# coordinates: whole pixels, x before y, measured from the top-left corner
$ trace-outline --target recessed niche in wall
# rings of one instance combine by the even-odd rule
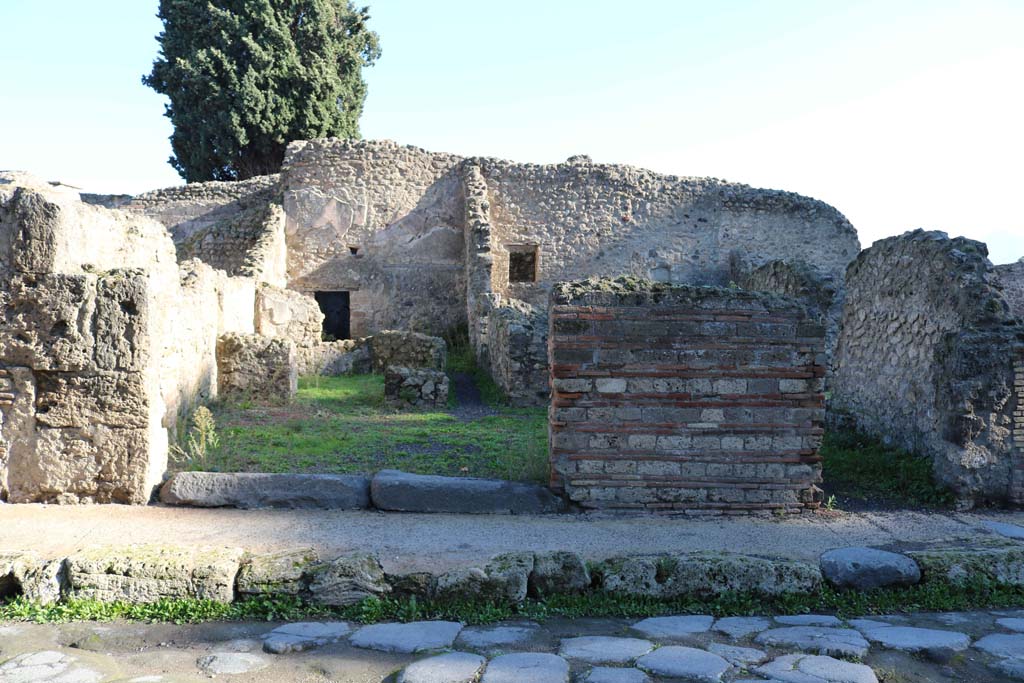
[[[538,271],[538,256],[539,250],[537,245],[513,244],[515,245],[505,245],[509,253],[509,270],[508,279],[510,283],[521,282],[536,282]]]
[[[351,255],[355,256],[359,256],[360,254],[360,247],[358,246],[354,246],[350,245],[348,248]]]
[[[671,269],[667,266],[657,266],[659,267],[652,268],[650,272],[650,279],[655,282],[661,282],[666,283],[671,282]]]

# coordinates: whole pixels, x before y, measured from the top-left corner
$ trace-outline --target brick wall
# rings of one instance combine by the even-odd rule
[[[1009,498],[1011,502],[1019,504],[1024,503],[1024,350],[1020,350],[1014,364],[1014,397],[1015,401],[1013,413],[1013,441],[1014,465],[1011,477],[1011,487]]]
[[[565,490],[573,501],[590,508],[640,508],[711,513],[818,507],[821,466],[818,451],[823,430],[824,328],[795,301],[771,294],[712,287],[671,286],[621,278],[560,284],[551,295],[549,348],[552,390],[550,417],[552,484]]]

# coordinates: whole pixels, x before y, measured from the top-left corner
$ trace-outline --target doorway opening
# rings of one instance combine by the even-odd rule
[[[324,315],[322,334],[325,341],[349,339],[351,335],[350,302],[350,291],[319,291],[314,293],[315,299]]]

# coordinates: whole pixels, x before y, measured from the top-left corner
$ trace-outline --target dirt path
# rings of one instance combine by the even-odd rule
[[[456,399],[456,406],[450,410],[450,413],[460,420],[473,420],[497,414],[496,410],[488,405],[483,401],[481,393],[472,376],[463,372],[457,372],[452,375],[452,386]]]

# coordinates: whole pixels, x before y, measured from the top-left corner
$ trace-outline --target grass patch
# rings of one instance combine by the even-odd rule
[[[496,414],[463,421],[446,412],[402,412],[385,407],[383,396],[383,378],[379,375],[300,378],[297,399],[288,405],[220,404],[212,406],[220,443],[207,460],[207,466],[220,471],[246,472],[367,473],[390,468],[416,473],[542,481],[547,478],[547,441],[546,412],[543,408],[529,409],[499,408]]]
[[[71,600],[51,605],[40,605],[18,597],[0,604],[0,621],[28,621],[42,623],[74,621],[108,621],[118,619],[151,622],[192,623],[207,621],[296,621],[310,619],[342,619],[364,623],[445,619],[471,624],[481,624],[522,617],[539,621],[556,617],[574,618],[597,617],[639,618],[672,614],[709,614],[717,617],[732,616],[831,613],[843,618],[906,612],[1019,608],[1024,606],[1024,588],[980,580],[965,584],[931,582],[907,588],[866,591],[839,591],[826,586],[818,594],[764,597],[753,594],[730,593],[708,598],[688,597],[665,599],[594,592],[578,595],[558,595],[539,600],[529,599],[517,605],[501,605],[486,601],[438,602],[414,598],[371,598],[353,606],[338,608],[309,603],[294,597],[257,597],[229,604],[203,600],[163,600],[150,604],[104,603],[92,600]]]
[[[933,478],[931,460],[882,443],[878,440],[852,431],[825,433],[821,449],[825,482],[830,492],[835,492],[842,496],[874,504],[895,507],[919,507],[937,509],[946,509],[955,506],[955,495],[937,484]]]

